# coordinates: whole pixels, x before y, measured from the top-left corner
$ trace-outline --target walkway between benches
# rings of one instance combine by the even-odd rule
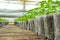
[[[21,28],[14,25],[5,25],[7,26],[0,27],[0,40],[44,40],[44,36],[43,38],[37,36],[34,32],[27,30],[21,29]]]

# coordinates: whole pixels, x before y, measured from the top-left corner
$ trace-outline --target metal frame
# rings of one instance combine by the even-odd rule
[[[23,5],[22,3],[16,3],[8,2],[3,2],[6,3],[18,4],[22,4],[23,6],[23,10],[17,11],[19,12],[23,12],[23,16],[25,12],[27,12],[25,9],[26,5],[38,5],[36,4],[26,4],[26,2],[40,2],[38,1],[24,1]],[[0,15],[0,17],[8,17],[8,18],[12,17],[15,18],[20,16],[10,16],[4,15]],[[2,11],[2,13],[7,13],[9,12]],[[1,12],[1,11],[0,10],[0,12]],[[11,12],[10,11],[10,13],[11,13]],[[14,12],[13,11],[13,13],[14,13]]]

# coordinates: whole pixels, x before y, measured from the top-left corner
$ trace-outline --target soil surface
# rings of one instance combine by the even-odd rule
[[[47,38],[46,37],[42,37],[38,36],[33,32],[28,30],[21,29],[21,28],[14,25],[5,25],[7,26],[0,27],[0,40],[46,40]]]

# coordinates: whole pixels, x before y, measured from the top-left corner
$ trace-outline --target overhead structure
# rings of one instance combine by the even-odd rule
[[[28,11],[18,10],[10,10],[4,9],[0,9],[0,13],[18,13],[22,12],[26,12]]]
[[[24,3],[25,2],[29,1],[31,0],[19,0]]]
[[[9,18],[17,18],[21,16],[17,16],[9,15],[0,15],[0,17]]]
[[[0,17],[15,18],[19,17],[19,15],[21,16],[24,15],[24,13],[26,13],[29,10],[40,6],[39,5],[37,5],[38,2],[42,0],[0,0]],[[7,13],[5,15],[1,15],[1,14]],[[20,14],[16,16],[15,13]],[[7,15],[7,14],[12,14],[12,15]],[[21,15],[21,14],[23,14]]]

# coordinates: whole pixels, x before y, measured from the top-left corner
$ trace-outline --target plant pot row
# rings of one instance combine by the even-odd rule
[[[0,27],[4,26],[8,24],[8,22],[0,22]]]
[[[22,22],[17,22],[16,25],[21,28],[28,30],[30,30],[34,32],[39,36],[44,36],[48,38],[48,40],[60,40],[60,14],[58,13],[53,15],[48,15],[40,17],[35,18],[34,20],[30,20]]]

